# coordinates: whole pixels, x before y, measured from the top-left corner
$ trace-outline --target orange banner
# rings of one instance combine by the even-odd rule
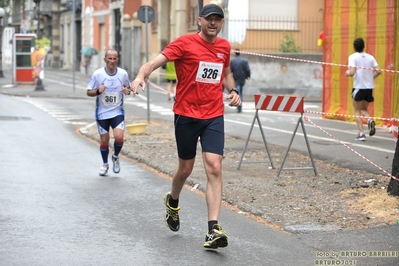
[[[325,62],[348,65],[348,56],[354,52],[353,45],[353,40],[361,36],[365,41],[365,51],[375,57],[381,69],[398,70],[398,49],[395,39],[399,37],[398,29],[394,25],[399,16],[399,8],[395,0],[341,0],[333,1],[325,0],[325,7],[324,43],[323,48]],[[351,93],[354,78],[348,78],[344,75],[347,68],[335,66],[323,66],[323,112],[333,114],[345,114],[349,116],[324,115],[325,118],[338,119],[349,121],[354,121]],[[399,116],[398,95],[398,73],[383,72],[383,74],[375,80],[374,96],[375,100],[369,107],[370,115],[375,117],[377,125],[390,125],[388,118]]]

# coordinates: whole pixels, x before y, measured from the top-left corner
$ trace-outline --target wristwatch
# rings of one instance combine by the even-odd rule
[[[229,92],[230,95],[233,91],[237,93],[237,95],[239,95],[239,91],[235,88],[232,88]]]

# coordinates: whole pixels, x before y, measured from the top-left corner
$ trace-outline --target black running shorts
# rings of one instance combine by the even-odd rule
[[[100,127],[104,130],[108,132],[110,127],[113,129],[119,126],[120,128],[124,130],[124,124],[120,124],[124,122],[124,115],[118,115],[118,116],[108,119],[101,120],[97,120],[97,124],[99,128]],[[101,131],[100,134],[102,134]]]
[[[374,100],[372,93],[373,95],[373,89],[359,89],[358,91],[353,98],[356,101],[360,101],[364,100],[368,102],[373,102]],[[353,89],[352,92],[352,96],[353,94],[353,92],[357,89]]]
[[[212,119],[202,120],[179,115],[175,114],[174,118],[175,134],[179,159],[187,160],[193,159],[196,155],[198,140],[200,140],[202,152],[214,153],[223,156],[225,138],[224,137],[224,117],[220,116]]]

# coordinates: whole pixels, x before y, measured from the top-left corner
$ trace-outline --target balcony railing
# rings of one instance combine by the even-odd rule
[[[297,20],[276,18],[272,19],[268,18],[262,19],[238,20],[229,19],[227,24],[228,30],[227,38],[234,48],[239,48],[243,50],[254,52],[294,52],[319,53],[323,50],[317,44],[319,34],[323,29],[323,21],[317,18],[313,19],[312,18],[301,20]],[[288,46],[293,51],[287,51]]]

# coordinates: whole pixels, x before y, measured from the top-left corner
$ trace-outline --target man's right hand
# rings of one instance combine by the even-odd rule
[[[131,82],[130,88],[133,93],[134,96],[139,94],[138,91],[138,87],[140,86],[142,87],[142,91],[145,91],[146,85],[144,81],[144,80],[137,78]]]
[[[106,88],[107,87],[103,84],[101,84],[98,90],[100,94],[104,92]]]

